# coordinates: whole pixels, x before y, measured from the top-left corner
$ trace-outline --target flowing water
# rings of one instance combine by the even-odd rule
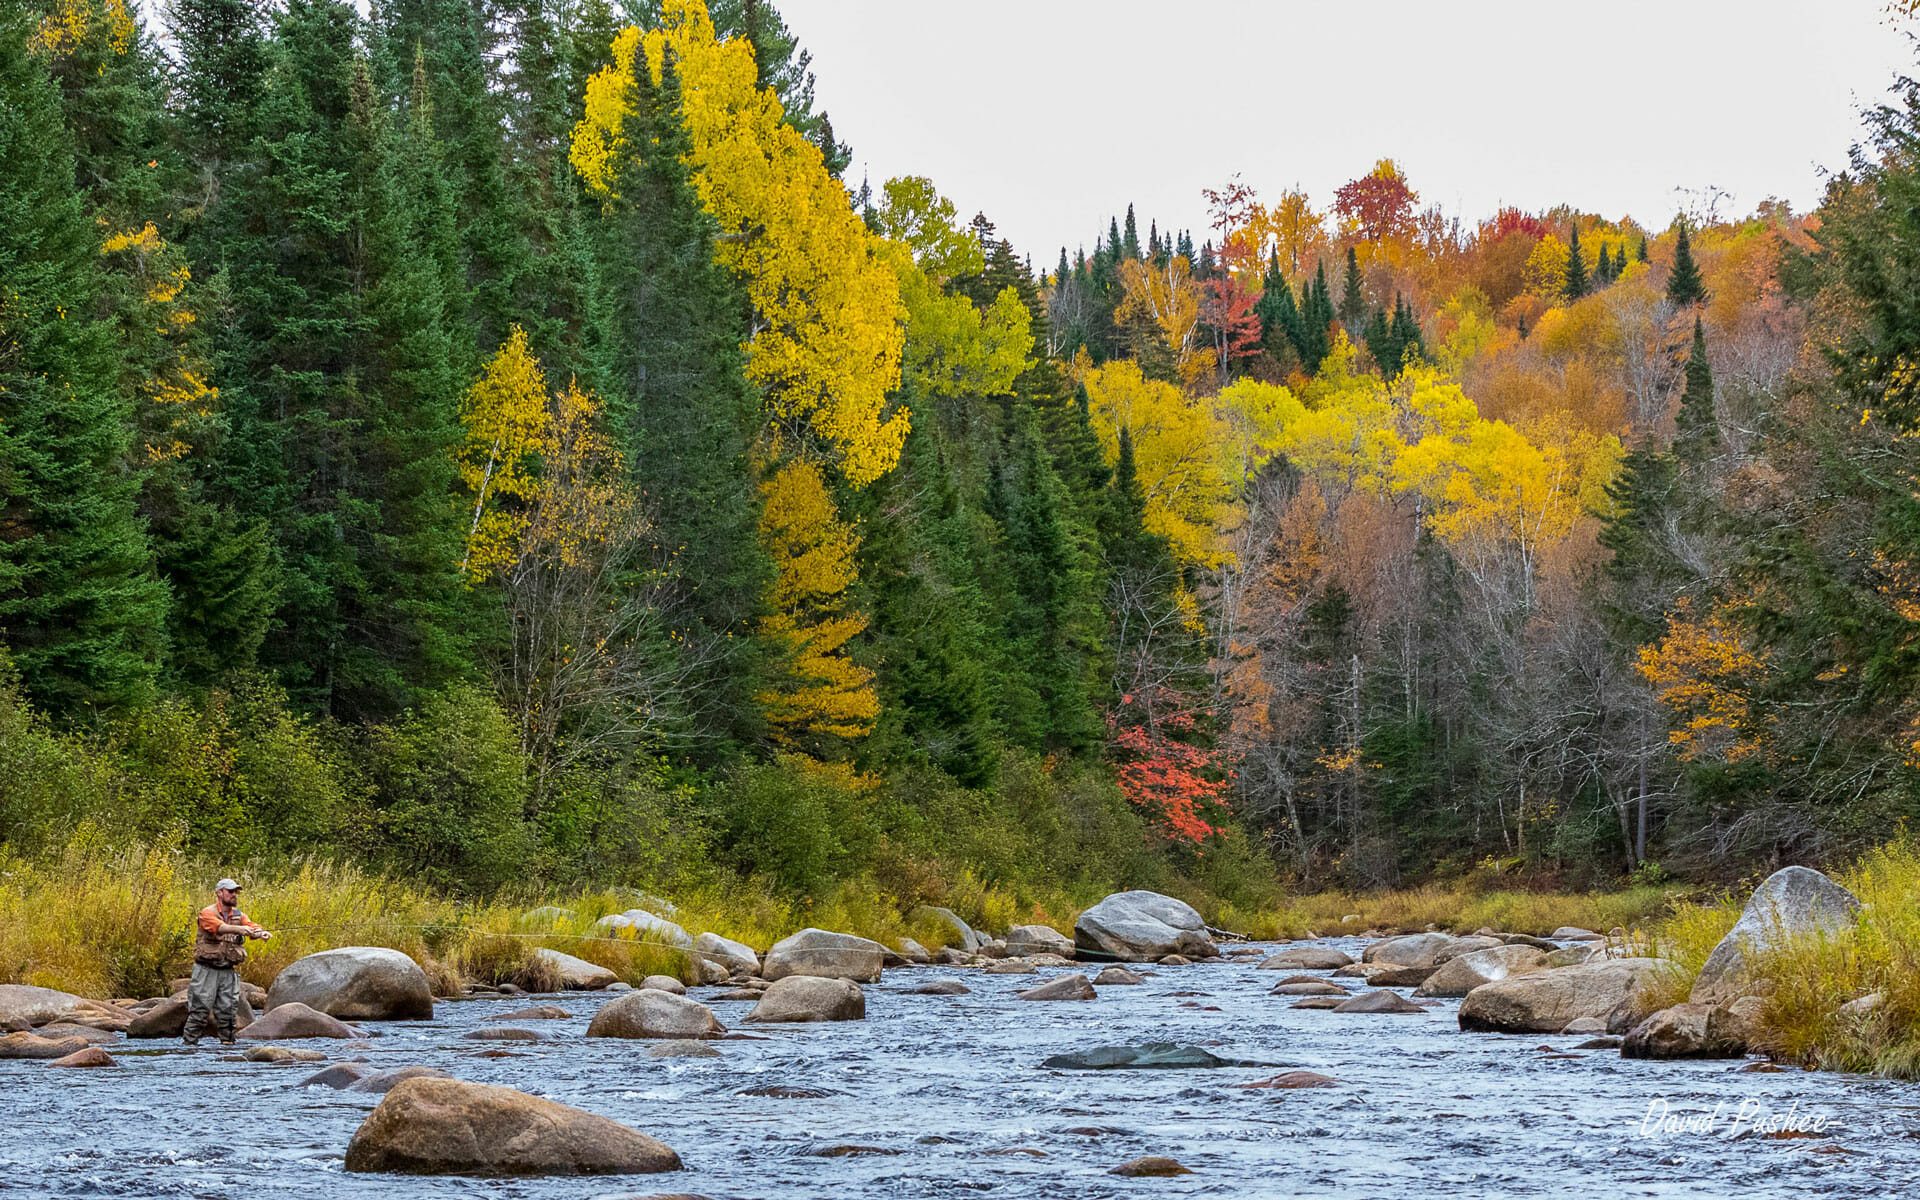
[[[493,997],[439,1003],[433,1022],[384,1024],[364,1051],[322,1041],[297,1043],[380,1068],[426,1064],[465,1080],[510,1086],[618,1119],[675,1147],[687,1169],[654,1177],[483,1180],[352,1175],[342,1171],[345,1146],[378,1097],[296,1085],[323,1064],[278,1065],[220,1061],[221,1051],[162,1042],[115,1043],[119,1068],[51,1071],[37,1061],[0,1061],[0,1192],[10,1196],[591,1198],[686,1192],[717,1198],[1256,1196],[1692,1197],[1913,1196],[1920,1190],[1920,1085],[1793,1070],[1756,1074],[1743,1061],[1647,1062],[1570,1049],[1584,1037],[1465,1034],[1456,1027],[1457,1000],[1418,1016],[1290,1009],[1293,999],[1264,994],[1281,973],[1256,971],[1251,960],[1160,969],[1141,986],[1102,987],[1095,1002],[1024,1003],[1014,993],[1073,968],[998,976],[957,968],[899,969],[868,989],[866,1021],[800,1026],[743,1026],[748,1002],[712,1002],[722,1021],[761,1040],[718,1040],[719,1059],[650,1059],[647,1042],[583,1037],[601,994],[551,996],[573,1019],[517,1023],[559,1035],[547,1043],[464,1042],[459,1035],[542,999]],[[1168,1041],[1204,1046],[1221,1056],[1272,1065],[1203,1070],[1065,1072],[1040,1066],[1060,1051]],[[1824,1136],[1777,1139],[1732,1127],[1743,1108],[1824,1120]],[[1171,1155],[1195,1173],[1172,1178],[1122,1179],[1107,1169],[1142,1155]],[[1324,1072],[1338,1085],[1310,1090],[1242,1089],[1287,1068]],[[1721,1111],[1710,1132],[1651,1132],[1646,1118],[1661,1109],[1677,1117]],[[905,990],[935,978],[960,978],[972,994],[924,997]],[[786,1098],[746,1094],[771,1086],[794,1090]],[[1357,939],[1324,942],[1358,957]],[[518,1057],[479,1057],[502,1047]]]

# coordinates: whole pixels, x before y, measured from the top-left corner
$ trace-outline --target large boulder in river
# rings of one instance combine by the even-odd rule
[[[1647,1013],[1638,1007],[1640,984],[1649,973],[1664,968],[1663,961],[1651,958],[1604,959],[1576,966],[1528,972],[1477,987],[1468,993],[1459,1010],[1459,1026],[1465,1030],[1519,1033],[1558,1033],[1571,1021],[1585,1017],[1610,1021],[1620,1014]]]
[[[1515,975],[1545,969],[1546,953],[1532,946],[1508,944],[1477,950],[1451,958],[1417,988],[1415,994],[1421,996],[1457,997],[1466,995],[1477,987]]]
[[[55,1039],[41,1037],[29,1032],[21,1031],[0,1036],[0,1059],[58,1059],[87,1048],[88,1042],[78,1037]]]
[[[1771,874],[1754,892],[1737,923],[1713,950],[1694,984],[1689,997],[1691,1003],[1722,1004],[1744,994],[1750,983],[1748,953],[1776,950],[1795,937],[1838,933],[1853,926],[1861,905],[1849,891],[1820,872],[1793,865]]]
[[[1051,927],[1043,925],[1019,925],[1010,929],[1005,940],[1008,956],[1023,957],[1039,953],[1047,953],[1057,955],[1064,959],[1071,959],[1076,952],[1073,941]]]
[[[694,939],[693,946],[695,953],[707,959],[720,963],[734,975],[757,975],[760,969],[760,957],[752,948],[744,944],[710,932],[703,932]]]
[[[880,943],[864,938],[812,928],[807,928],[781,940],[769,950],[762,963],[762,976],[772,982],[793,975],[846,979],[861,983],[876,983],[880,978],[887,951]]]
[[[791,975],[775,981],[766,989],[745,1021],[757,1023],[788,1023],[860,1020],[865,1018],[865,994],[858,984],[847,979],[799,975]]]
[[[639,1174],[678,1170],[681,1160],[671,1148],[611,1119],[512,1089],[447,1079],[413,1078],[393,1088],[354,1133],[347,1149],[344,1168],[351,1172],[499,1176]]]
[[[1199,913],[1181,900],[1148,891],[1132,891],[1112,894],[1081,914],[1075,925],[1074,943],[1081,956],[1126,961],[1150,961],[1176,954],[1191,958],[1212,957],[1218,952]]]
[[[39,1026],[61,1021],[124,1032],[133,1015],[114,1005],[48,988],[26,985],[0,984],[0,1031],[21,1026]]]
[[[319,1012],[302,1003],[290,1001],[270,1011],[239,1031],[237,1036],[244,1039],[269,1040],[316,1038],[357,1039],[365,1036],[363,1032],[326,1013]]]
[[[183,994],[169,998],[134,1018],[126,1031],[128,1038],[168,1038],[182,1036],[189,1013],[188,997]],[[236,1029],[246,1029],[256,1018],[248,998],[243,994],[236,1001]]]
[[[693,949],[694,940],[680,925],[641,908],[635,908],[622,913],[608,916],[595,923],[595,929],[604,934],[618,935],[623,933],[637,940],[658,943],[682,949]]]
[[[434,1015],[431,988],[423,971],[410,957],[396,950],[374,947],[347,947],[315,953],[297,960],[278,973],[268,991],[267,1007],[269,1011],[294,1002],[346,1021],[429,1019]]]
[[[590,1023],[587,1037],[694,1039],[715,1036],[727,1031],[706,1005],[666,991],[647,989],[624,994],[602,1006]]]
[[[550,948],[541,947],[534,950],[536,956],[556,971],[563,988],[571,990],[598,990],[618,982],[618,976],[609,969]]]

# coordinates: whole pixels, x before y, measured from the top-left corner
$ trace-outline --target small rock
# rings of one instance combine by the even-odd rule
[[[1582,1017],[1571,1021],[1560,1031],[1565,1034],[1604,1034],[1606,1027],[1604,1021],[1598,1018]]]
[[[279,1046],[256,1046],[248,1049],[240,1056],[246,1061],[276,1063],[325,1061],[327,1055],[317,1050]]]
[[[562,987],[571,990],[585,990],[606,989],[619,982],[615,973],[609,969],[548,947],[539,947],[534,950],[534,954],[557,972]],[[508,990],[509,985],[502,985],[501,992],[516,995],[520,989]]]
[[[1114,965],[1105,968],[1095,976],[1093,983],[1097,985],[1126,986],[1144,984],[1144,978],[1123,966]]]
[[[924,965],[932,962],[932,954],[923,946],[911,938],[902,937],[899,941],[897,948],[898,953],[906,962],[916,965]]]
[[[345,1090],[361,1093],[376,1094],[387,1094],[399,1085],[413,1079],[450,1079],[445,1071],[418,1065],[409,1065],[368,1074],[348,1085]]]
[[[1326,1075],[1311,1071],[1297,1070],[1283,1073],[1261,1081],[1236,1086],[1246,1089],[1280,1089],[1285,1090],[1315,1088],[1334,1086],[1338,1081]]]
[[[1354,960],[1343,952],[1331,948],[1312,946],[1298,946],[1284,950],[1262,961],[1257,968],[1263,970],[1278,970],[1282,969],[1331,970],[1352,965]]]
[[[1191,965],[1191,959],[1179,954],[1168,954],[1156,960],[1159,965],[1168,966],[1180,966]]]
[[[282,1002],[237,1034],[239,1038],[264,1040],[317,1038],[353,1039],[365,1036],[361,1031],[328,1014],[317,1011],[302,1002]]]
[[[1009,930],[1006,940],[1009,955],[1022,956],[1039,953],[1051,953],[1070,960],[1075,953],[1074,941],[1051,927],[1042,925],[1019,925]]]
[[[1281,983],[1269,990],[1269,995],[1298,996],[1318,996],[1322,997],[1335,996],[1344,997],[1349,995],[1347,989],[1326,981],[1313,980],[1301,982]]]
[[[391,1090],[352,1136],[344,1161],[346,1171],[408,1174],[521,1175],[590,1175],[648,1173],[681,1169],[680,1159],[668,1146],[610,1119],[511,1089],[444,1079],[415,1078]]]
[[[736,988],[712,997],[713,1002],[730,1001],[752,1001],[757,1002],[763,993],[760,989]]]
[[[648,1048],[647,1053],[650,1058],[721,1058],[721,1053],[706,1042],[695,1040],[670,1040],[659,1043]]]
[[[26,1032],[14,1032],[0,1038],[0,1059],[59,1059],[88,1048],[87,1042],[79,1038],[49,1039]]]
[[[707,931],[694,939],[694,950],[703,957],[720,962],[735,974],[756,975],[761,967],[758,954],[749,946]]]
[[[293,1086],[300,1088],[311,1086],[323,1086],[338,1090],[347,1088],[364,1077],[369,1073],[367,1068],[358,1063],[341,1063],[330,1066],[303,1079]]]
[[[602,1006],[591,1021],[587,1034],[590,1038],[601,1037],[679,1039],[706,1038],[727,1031],[706,1005],[674,993],[651,989],[645,989],[624,994]]]
[[[111,1067],[119,1065],[115,1059],[106,1051],[98,1046],[89,1045],[81,1049],[49,1062],[45,1065],[51,1068],[78,1068]]]
[[[909,994],[928,995],[953,995],[970,994],[971,990],[956,980],[941,980],[922,984],[909,990]]]
[[[550,1005],[543,1005],[519,1010],[507,1013],[489,1015],[485,1019],[491,1021],[527,1020],[557,1020],[572,1019],[572,1014],[566,1010]]]
[[[1332,1010],[1337,1008],[1345,1002],[1342,998],[1333,996],[1313,996],[1300,1000],[1288,1007],[1294,1009],[1317,1010]]]
[[[1620,1048],[1622,1041],[1621,1037],[1602,1036],[1589,1039],[1574,1046],[1575,1050],[1615,1050]]]
[[[1132,1160],[1110,1169],[1109,1173],[1129,1177],[1169,1177],[1195,1173],[1172,1158],[1161,1156],[1148,1156]]]
[[[472,1030],[462,1035],[463,1040],[533,1042],[550,1040],[551,1035],[540,1031],[510,1027],[494,1027]]]
[[[1017,993],[1020,999],[1031,1001],[1077,1000],[1092,1000],[1097,998],[1097,992],[1084,974],[1074,973],[1062,976],[1038,987]]]
[[[1442,968],[1438,966],[1401,966],[1374,973],[1366,977],[1366,982],[1372,987],[1417,987],[1424,984],[1438,973]]]
[[[1385,991],[1369,991],[1353,997],[1338,1004],[1333,1011],[1345,1013],[1368,1013],[1415,1014],[1424,1013],[1424,1009],[1393,992]]]
[[[1548,935],[1548,939],[1555,942],[1572,941],[1587,941],[1600,940],[1602,935],[1584,928],[1568,926],[1561,926]]]
[[[1034,974],[1037,970],[1034,964],[1022,958],[1015,958],[995,961],[984,969],[984,973],[995,975],[1026,974]]]
[[[687,987],[678,979],[670,976],[660,975],[650,975],[645,978],[639,986],[640,990],[657,990],[685,996]]]

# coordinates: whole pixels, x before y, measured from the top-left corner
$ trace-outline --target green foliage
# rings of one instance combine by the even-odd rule
[[[1681,221],[1676,237],[1674,259],[1668,278],[1666,293],[1668,299],[1678,307],[1702,303],[1707,296],[1702,277],[1692,254],[1690,234],[1686,224]],[[1643,238],[1641,245],[1641,257],[1644,262],[1646,255],[1646,245]]]

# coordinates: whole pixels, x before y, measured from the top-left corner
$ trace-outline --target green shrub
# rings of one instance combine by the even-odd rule
[[[399,871],[432,885],[486,891],[523,876],[535,848],[526,819],[528,783],[511,724],[493,698],[474,688],[457,686],[432,695],[423,706],[392,725],[372,729],[365,745],[366,771],[373,788],[377,830],[387,857]]]
[[[62,844],[81,822],[98,809],[111,784],[108,764],[77,739],[56,734],[25,699],[10,660],[0,650],[0,780],[0,842],[21,853]]]

